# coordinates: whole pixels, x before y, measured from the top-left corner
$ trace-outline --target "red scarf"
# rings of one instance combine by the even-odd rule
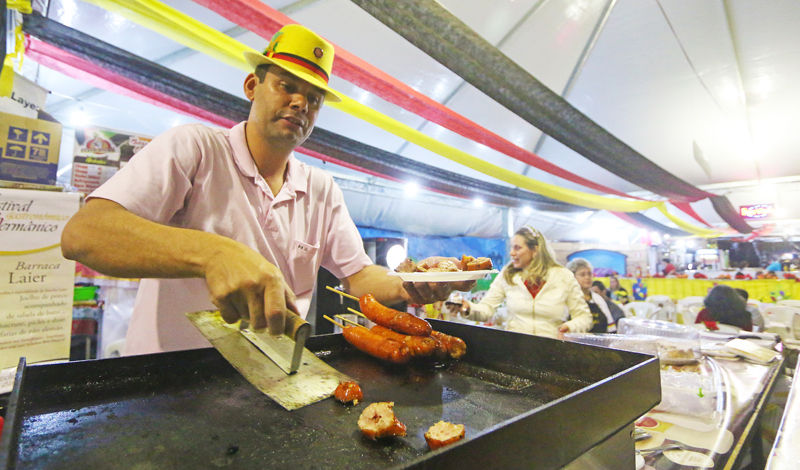
[[[525,286],[535,300],[536,297],[543,287],[546,281],[540,281],[534,284],[530,280],[526,280],[524,283]]]

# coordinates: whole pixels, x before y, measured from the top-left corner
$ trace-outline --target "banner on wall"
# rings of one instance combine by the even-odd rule
[[[75,140],[72,173],[72,185],[80,192],[87,195],[104,183],[129,161],[131,157],[150,141],[151,137],[142,136],[115,130],[96,127],[89,127],[75,130]]]
[[[69,358],[71,333],[75,262],[66,260],[61,254],[60,237],[67,220],[79,209],[80,194],[14,189],[0,189],[0,307],[0,369],[16,366],[21,356],[31,363]]]

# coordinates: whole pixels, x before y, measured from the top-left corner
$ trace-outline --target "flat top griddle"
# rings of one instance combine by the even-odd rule
[[[463,361],[439,364],[423,362],[404,366],[385,365],[350,348],[339,335],[312,337],[307,346],[332,366],[358,380],[365,394],[363,403],[352,408],[329,399],[289,413],[248,384],[213,348],[97,361],[25,367],[10,399],[7,429],[0,448],[3,468],[64,468],[69,464],[88,469],[123,468],[147,469],[182,468],[433,468],[446,464],[473,466],[482,462],[497,464],[514,452],[513,459],[536,459],[541,468],[562,466],[648,410],[660,397],[658,363],[653,357],[482,328],[441,322],[434,327],[466,339],[470,349]],[[406,437],[374,442],[363,438],[355,423],[366,404],[375,401],[394,401],[396,414],[409,430]],[[466,425],[466,440],[435,452],[429,450],[422,434],[439,419]],[[621,400],[619,393],[634,384],[641,399]]]

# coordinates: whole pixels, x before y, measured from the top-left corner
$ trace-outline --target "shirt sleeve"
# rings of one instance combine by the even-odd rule
[[[588,331],[592,326],[593,319],[580,287],[573,275],[565,268],[566,274],[562,274],[566,293],[565,301],[571,318],[566,324],[571,332],[579,333]]]
[[[152,221],[167,224],[183,206],[187,195],[191,189],[193,177],[197,170],[201,156],[196,139],[197,132],[193,130],[193,126],[179,126],[160,135],[135,154],[127,164],[106,182],[89,195],[86,199],[99,198],[111,200],[121,205],[134,214]]]
[[[486,294],[479,303],[475,303],[469,302],[470,309],[468,314],[464,317],[474,321],[486,321],[494,314],[497,308],[506,298],[506,289],[508,285],[503,276],[503,271],[495,277]]]
[[[329,212],[331,216],[329,228],[326,235],[325,250],[320,264],[328,270],[338,278],[342,279],[355,274],[373,263],[365,251],[361,237],[347,209],[341,189],[331,180],[331,185],[329,203]]]

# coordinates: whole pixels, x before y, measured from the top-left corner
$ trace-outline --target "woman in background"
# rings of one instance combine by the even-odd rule
[[[592,324],[592,317],[579,286],[571,272],[558,264],[548,250],[545,239],[536,229],[526,225],[517,231],[511,240],[510,261],[492,283],[484,298],[479,303],[463,302],[460,313],[465,318],[478,321],[485,321],[493,315],[498,306],[505,301],[508,315],[508,330],[518,332],[555,338],[567,332],[587,332]],[[572,318],[565,322],[568,315]]]
[[[593,280],[593,268],[589,261],[583,258],[576,258],[567,263],[566,267],[572,272],[578,283],[582,291],[582,295],[592,315],[593,323],[590,332],[595,333],[612,333],[616,332],[616,323],[603,297],[591,289]]]
[[[751,315],[746,309],[746,302],[742,296],[735,291],[732,287],[720,284],[713,287],[704,299],[704,307],[698,314],[694,323],[705,323],[709,329],[717,329],[715,323],[720,323],[735,326],[743,330],[752,331],[752,320]]]

